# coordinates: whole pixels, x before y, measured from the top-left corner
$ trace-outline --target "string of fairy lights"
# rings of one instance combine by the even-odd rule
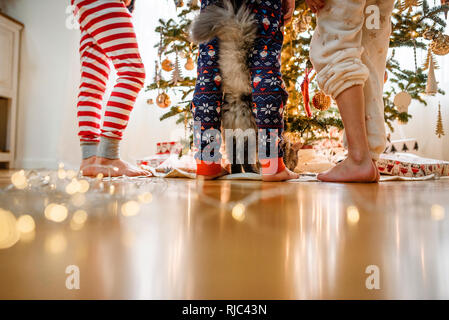
[[[151,210],[145,210],[144,206],[153,202],[153,198],[162,196],[166,192],[176,195],[181,198],[193,197],[200,202],[228,213],[235,220],[239,222],[247,221],[247,207],[258,201],[287,194],[294,190],[286,186],[262,190],[256,188],[246,196],[236,201],[232,201],[229,194],[221,194],[218,199],[204,192],[204,180],[199,179],[195,180],[195,187],[187,194],[184,185],[174,183],[170,184],[170,179],[166,179],[162,176],[149,178],[145,177],[130,178],[126,177],[111,177],[114,167],[104,167],[109,174],[105,176],[100,173],[95,178],[84,177],[81,172],[68,169],[61,163],[58,169],[53,171],[21,170],[12,174],[10,184],[0,190],[0,249],[10,248],[22,238],[26,238],[38,228],[39,223],[48,222],[63,226],[69,225],[70,229],[74,231],[81,230],[91,217],[107,219],[109,215],[128,217],[132,217]],[[113,208],[109,204],[116,204]]]

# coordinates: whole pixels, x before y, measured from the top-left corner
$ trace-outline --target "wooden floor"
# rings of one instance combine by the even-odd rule
[[[141,203],[140,212],[134,216],[122,216],[121,204],[104,194],[100,196],[104,205],[90,209],[89,218],[81,230],[73,231],[67,222],[57,224],[45,219],[43,213],[35,214],[36,229],[32,237],[22,239],[10,248],[0,250],[0,299],[254,299],[391,299],[449,299],[449,218],[444,216],[449,212],[449,180],[418,182],[384,182],[380,184],[271,183],[248,181],[223,181],[201,182],[184,179],[169,179],[155,182],[153,188],[160,188],[150,203]],[[27,205],[26,193],[16,193],[8,200],[1,198],[0,207],[19,215],[33,209]],[[80,290],[66,289],[66,268],[74,264],[80,269]],[[371,271],[369,283],[373,284],[377,266],[380,289],[368,289],[366,283]],[[0,175],[0,188],[9,184],[10,172],[4,171]],[[122,196],[126,197],[126,188],[122,188]],[[120,189],[120,181],[115,186]]]

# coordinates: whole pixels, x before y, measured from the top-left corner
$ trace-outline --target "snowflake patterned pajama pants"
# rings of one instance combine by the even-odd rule
[[[280,69],[281,65],[280,58],[283,40],[283,34],[281,30],[283,21],[282,12],[282,0],[247,0],[247,4],[253,12],[258,23],[258,33],[254,47],[250,53],[249,60],[250,75],[253,89],[253,112],[259,132],[259,160],[261,164],[263,174],[273,174],[284,170],[285,166],[282,160],[282,150],[278,147],[282,136],[283,128],[283,106],[288,96],[283,83]],[[218,60],[219,52],[219,41],[215,39],[207,43],[201,44],[199,48],[197,80],[191,106],[194,122],[194,143],[199,150],[196,155],[198,175],[213,175],[219,173],[221,169],[221,155],[219,149],[221,142],[220,128],[221,122],[221,108],[223,101],[223,95],[220,84],[221,80]],[[202,10],[217,0],[202,0],[201,5]]]
[[[317,80],[321,89],[335,99],[343,91],[355,85],[362,85],[364,89],[365,101],[366,125],[368,140],[372,158],[376,161],[385,149],[386,141],[384,114],[383,89],[385,68],[391,30],[391,24],[390,20],[395,0],[326,0],[324,8],[320,10],[317,16],[317,27],[313,35],[310,52],[310,58],[317,73]]]

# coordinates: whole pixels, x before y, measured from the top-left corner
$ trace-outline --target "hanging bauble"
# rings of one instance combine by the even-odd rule
[[[435,134],[440,138],[445,135],[444,128],[443,129],[443,124],[441,112],[441,107],[439,102],[438,108],[438,112],[436,128]]]
[[[438,55],[445,55],[449,53],[449,35],[446,35],[442,33],[438,33],[433,39],[430,45],[432,52]]]
[[[437,32],[436,31],[431,29],[428,29],[423,32],[423,37],[427,40],[434,40],[432,39],[436,36]]]
[[[427,82],[425,93],[428,95],[434,95],[437,93],[438,89],[438,85],[436,79],[434,70],[435,68],[433,59],[432,54],[429,59],[429,68]]]
[[[409,106],[412,100],[412,98],[408,92],[402,91],[395,96],[394,101],[393,101],[399,112],[403,113],[408,111]]]
[[[176,7],[180,7],[184,6],[184,1],[182,0],[175,0],[175,3]]]
[[[187,59],[185,66],[184,64],[185,69],[190,71],[194,69],[195,66],[194,61],[192,58],[192,57],[189,56]]]
[[[147,104],[149,105],[153,105],[154,104],[154,100],[151,98],[147,100]]]
[[[325,111],[329,109],[331,105],[331,97],[327,95],[322,91],[317,91],[319,92],[316,92],[312,100],[312,104],[314,107],[315,108],[321,111]]]
[[[311,26],[312,17],[310,15],[304,14],[302,15],[293,21],[292,25],[294,30],[297,34],[305,32],[309,30]]]
[[[167,58],[162,61],[161,66],[164,71],[169,72],[173,70],[174,66],[172,62]]]
[[[388,79],[388,73],[389,72],[385,71],[384,76],[384,83],[386,83]]]
[[[401,13],[402,12],[406,10],[407,10],[410,12],[416,7],[421,5],[421,1],[419,0],[401,0],[403,1],[399,1],[399,3],[398,7]]]
[[[166,93],[163,92],[159,94],[156,99],[156,104],[161,108],[165,108],[169,107],[171,103],[171,99],[170,98]]]

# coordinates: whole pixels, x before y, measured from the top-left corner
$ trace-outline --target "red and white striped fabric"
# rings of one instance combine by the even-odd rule
[[[72,4],[76,6],[81,32],[80,50],[81,58],[81,82],[78,100],[78,107],[79,135],[82,142],[98,142],[101,136],[120,140],[123,132],[126,127],[137,96],[144,84],[145,76],[144,66],[141,59],[130,14],[122,1],[118,0],[72,0]],[[117,72],[118,78],[106,107],[102,126],[100,126],[102,111],[102,102],[110,72],[109,63],[111,60]]]

